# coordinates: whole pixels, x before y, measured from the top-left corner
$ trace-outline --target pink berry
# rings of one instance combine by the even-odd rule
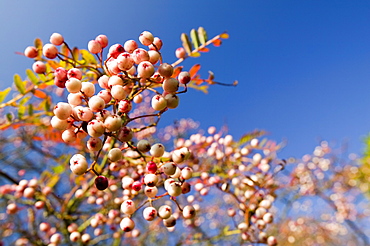
[[[80,91],[82,87],[82,82],[79,80],[75,78],[70,78],[70,79],[66,81],[65,86],[68,92],[71,93],[76,93],[80,92]]]
[[[67,75],[68,79],[75,78],[81,80],[82,78],[82,71],[80,69],[76,68],[72,68],[69,70],[68,71]]]
[[[123,230],[121,231],[127,232],[132,231],[134,229],[135,225],[134,221],[130,218],[126,217],[125,218],[124,217],[120,223],[120,228]]]
[[[107,117],[104,122],[104,126],[107,130],[112,132],[120,129],[122,125],[122,121],[121,117],[120,117],[116,115],[111,115]]]
[[[95,39],[96,41],[100,43],[101,47],[102,48],[103,48],[107,47],[108,43],[108,39],[106,35],[100,34],[102,35],[98,35]]]
[[[141,48],[138,48],[134,50],[132,54],[132,57],[135,63],[138,64],[141,62],[145,61],[149,61],[149,55],[147,51]]]
[[[113,44],[115,45],[110,46],[108,54],[108,58],[111,57],[115,59],[119,56],[119,54],[123,53],[125,50],[122,45],[118,44]]]
[[[132,40],[129,40],[125,42],[124,45],[124,50],[129,53],[131,53],[136,49],[138,48],[138,43],[137,45],[136,41]]]
[[[183,58],[185,58],[186,54],[186,52],[184,48],[180,47],[181,48],[177,48],[175,52],[176,57],[180,59]]]
[[[67,81],[68,77],[67,76],[67,71],[66,69],[62,67],[57,67],[59,68],[55,69],[54,74],[55,78],[62,81]]]
[[[139,63],[137,69],[138,77],[145,78],[149,78],[154,74],[155,70],[153,64],[148,61],[144,61]]]
[[[120,70],[125,71],[129,70],[134,64],[134,61],[130,53],[124,52],[125,53],[121,53],[117,58],[117,65]]]
[[[88,50],[93,54],[97,54],[101,52],[102,50],[101,44],[98,41],[94,40],[90,40],[88,43]]]
[[[154,37],[151,33],[147,31],[144,31],[140,34],[139,39],[139,40],[143,45],[148,46],[153,43],[154,39]]]
[[[58,54],[58,50],[55,45],[51,44],[45,44],[43,47],[43,55],[48,58],[51,59],[52,59],[56,58]]]
[[[142,189],[142,185],[141,182],[137,181],[135,181],[132,185],[132,189],[138,192],[139,191]]]
[[[57,117],[61,120],[65,120],[70,117],[70,116],[72,112],[72,107],[67,103],[63,102],[60,102],[54,107],[53,111],[56,117]]]
[[[89,122],[87,126],[87,131],[90,136],[95,137],[99,137],[103,135],[105,130],[104,123],[102,121],[94,119]]]
[[[111,88],[115,85],[119,85],[123,86],[124,84],[124,83],[120,76],[114,75],[110,77],[108,81],[108,87]]]
[[[105,89],[109,89],[108,84],[109,77],[106,75],[101,76],[98,80],[98,83],[101,88]]]
[[[85,96],[90,97],[94,95],[95,93],[95,87],[93,83],[89,82],[83,82],[82,84],[81,91]]]
[[[116,84],[118,85],[113,85],[111,88],[111,94],[113,98],[117,101],[120,101],[124,99],[128,96],[128,94],[122,85],[120,85]]]
[[[110,93],[108,90],[102,90],[96,95],[98,96],[104,100],[105,104],[107,104],[111,101],[112,97],[111,91]]]
[[[150,46],[149,44],[149,49],[152,50],[160,50],[162,48],[163,44],[162,40],[159,38],[158,37],[154,37],[153,43]]]
[[[123,113],[127,113],[131,111],[132,107],[131,101],[125,100],[121,100],[119,103],[118,107],[118,111]]]
[[[180,72],[180,74],[178,76],[178,81],[182,84],[186,84],[190,82],[191,80],[191,78],[189,72],[183,71],[184,72]]]
[[[38,52],[36,48],[33,46],[29,46],[25,49],[24,54],[25,56],[29,58],[36,58],[38,56]]]
[[[41,61],[37,61],[33,63],[32,68],[34,72],[40,74],[45,73],[46,69],[46,67],[45,63],[44,63]]]
[[[88,104],[90,108],[93,112],[98,112],[104,109],[105,107],[105,103],[104,99],[96,95],[94,96],[93,96],[89,99]]]
[[[146,171],[149,173],[155,174],[158,168],[157,169],[157,164],[155,162],[151,161],[149,161],[146,166]]]
[[[94,152],[95,151],[99,151],[102,147],[103,144],[101,139],[97,137],[91,137],[87,142],[87,147],[89,150]]]
[[[87,107],[79,106],[77,106],[73,108],[73,113],[79,120],[84,121],[90,121],[93,117],[94,115],[91,109]]]
[[[154,220],[157,216],[157,210],[153,207],[146,207],[143,211],[143,216],[145,220],[150,221]]]
[[[50,37],[50,43],[52,43],[54,45],[58,46],[64,43],[64,38],[61,34],[57,33],[53,33]]]
[[[160,55],[157,51],[153,50],[149,50],[148,52],[149,56],[149,62],[153,64],[155,64],[159,61],[160,57]]]

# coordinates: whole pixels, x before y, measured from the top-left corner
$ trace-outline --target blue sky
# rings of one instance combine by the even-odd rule
[[[136,39],[143,30],[149,30],[164,41],[163,54],[165,61],[171,62],[175,60],[173,51],[180,46],[179,34],[203,25],[210,37],[226,30],[231,36],[218,48],[212,48],[210,53],[204,54],[201,58],[188,60],[184,64],[187,68],[196,63],[202,63],[202,73],[205,77],[210,69],[216,74],[216,80],[225,83],[238,80],[240,84],[236,88],[214,86],[207,95],[194,91],[182,95],[179,108],[168,112],[161,126],[179,118],[192,118],[201,123],[201,129],[213,125],[219,128],[224,124],[228,124],[231,134],[238,138],[244,133],[258,128],[270,131],[269,137],[277,141],[287,140],[288,145],[280,155],[298,157],[311,152],[320,139],[338,143],[348,142],[350,151],[360,153],[363,147],[362,139],[370,129],[370,1],[364,1],[227,1],[104,1],[20,1],[1,1],[0,2],[0,90],[9,86],[14,73],[24,74],[24,70],[32,65],[32,61],[14,53],[32,44],[35,36],[47,41],[53,32],[61,32],[70,45],[86,49],[89,40],[100,34],[106,34],[110,40],[110,44],[121,43],[128,39]]]

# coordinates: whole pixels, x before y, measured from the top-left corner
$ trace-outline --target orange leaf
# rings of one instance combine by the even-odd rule
[[[177,78],[177,77],[182,70],[183,66],[178,66],[180,67],[175,67],[172,75],[172,78]]]
[[[60,64],[57,62],[52,60],[48,60],[47,63],[54,69],[56,69],[60,67]]]
[[[217,40],[213,41],[213,45],[217,47],[219,47],[221,45],[222,41],[219,39],[215,39]]]
[[[205,80],[201,79],[194,79],[191,81],[194,81],[196,85],[202,84],[201,83]]]
[[[209,48],[204,47],[204,48],[199,49],[200,52],[209,52]]]
[[[32,93],[37,97],[43,99],[47,98],[47,94],[44,92],[40,90],[36,90]]]
[[[49,85],[45,83],[41,84],[37,87],[40,89],[44,89]]]
[[[220,38],[224,39],[228,39],[229,38],[229,34],[225,33],[221,33],[223,34],[220,34]]]
[[[200,64],[195,64],[189,71],[190,77],[192,78],[196,75],[200,68],[201,67]]]

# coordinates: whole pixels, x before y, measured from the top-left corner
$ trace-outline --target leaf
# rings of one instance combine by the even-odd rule
[[[69,55],[69,51],[66,45],[64,44],[62,44],[60,50],[61,50],[60,53],[65,56],[67,57]]]
[[[209,48],[204,47],[204,48],[199,49],[199,51],[205,53],[205,52],[209,52]]]
[[[203,45],[207,42],[208,39],[207,34],[204,28],[203,27],[199,27],[198,30],[198,35],[200,43]]]
[[[37,89],[33,91],[34,96],[36,96],[38,98],[43,99],[47,98],[47,94],[44,92],[40,90],[37,90]]]
[[[244,144],[257,137],[263,136],[263,135],[267,134],[267,132],[263,130],[255,130],[251,132],[243,135],[239,140],[238,142],[240,146],[241,145]]]
[[[180,72],[182,71],[183,67],[184,66],[178,66],[180,67],[175,67],[172,75],[172,78],[177,78]]]
[[[11,90],[11,88],[9,87],[4,90],[0,92],[0,103],[4,101],[6,97],[9,93]]]
[[[186,35],[188,34],[182,33],[180,38],[182,42],[182,44],[184,48],[188,55],[190,55],[192,50],[192,46],[189,40],[189,37]]]
[[[192,42],[194,48],[197,49],[198,49],[199,45],[200,47],[200,42],[199,40],[197,31],[194,29],[192,29],[190,33],[190,35]]]
[[[28,115],[32,116],[34,112],[33,107],[33,105],[31,104],[29,104],[28,111]]]
[[[201,65],[200,64],[196,64],[194,65],[190,68],[189,73],[191,78],[195,77],[196,73],[197,74],[200,69]]]
[[[26,69],[26,74],[27,76],[33,84],[36,84],[34,85],[38,84],[39,80],[32,70],[28,69]]]
[[[34,41],[34,45],[36,48],[38,52],[38,55],[36,59],[38,60],[41,59],[42,55],[42,53],[43,43],[41,39],[37,38]]]
[[[13,115],[11,113],[7,113],[6,116],[8,121],[11,123],[13,119]]]
[[[220,38],[224,39],[228,39],[229,38],[229,34],[225,33],[221,33],[223,34],[220,34]]]
[[[21,119],[22,119],[23,116],[26,110],[26,107],[22,105],[19,105],[18,108],[18,118]]]
[[[82,56],[82,57],[85,61],[85,64],[97,64],[97,62],[93,55],[87,50],[83,49],[81,50],[80,51],[80,52]]]
[[[54,68],[52,69],[56,69],[62,66],[57,62],[53,60],[49,60],[48,59],[47,64],[51,66],[50,67]]]
[[[13,78],[14,78],[14,82],[16,87],[20,93],[24,95],[25,93],[25,82],[23,82],[20,76],[21,75],[15,74]]]
[[[190,56],[195,58],[200,56],[202,55],[198,52],[192,52]]]
[[[80,53],[78,48],[76,47],[74,47],[72,51],[72,55],[74,59],[74,60],[78,60],[79,58]]]
[[[217,47],[219,47],[222,43],[223,42],[219,39],[217,39],[213,41],[213,45]]]

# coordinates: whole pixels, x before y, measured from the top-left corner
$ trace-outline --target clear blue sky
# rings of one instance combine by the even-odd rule
[[[123,42],[128,39],[136,38],[145,29],[164,39],[163,53],[165,61],[174,62],[173,50],[180,46],[179,35],[203,25],[211,36],[227,30],[231,37],[220,48],[214,48],[199,59],[188,60],[185,64],[188,68],[194,63],[202,63],[204,76],[210,70],[214,71],[218,82],[240,81],[236,88],[215,86],[208,95],[193,91],[182,95],[179,109],[168,112],[162,125],[180,117],[191,118],[200,122],[203,129],[213,125],[219,128],[226,123],[236,139],[246,132],[259,128],[271,132],[269,137],[277,141],[288,140],[288,145],[282,153],[283,157],[291,156],[298,157],[311,152],[320,139],[337,142],[349,141],[350,151],[361,153],[362,139],[370,130],[370,1],[295,1],[249,1],[172,1],[168,0],[152,1],[52,1],[45,0],[31,1],[9,1],[1,0],[0,5],[0,90],[9,86],[14,73],[24,74],[24,70],[31,66],[32,61],[14,53],[32,44],[35,37],[39,37],[46,41],[54,31],[64,35],[68,43],[85,49],[89,40],[102,33],[110,37],[110,44]]]

